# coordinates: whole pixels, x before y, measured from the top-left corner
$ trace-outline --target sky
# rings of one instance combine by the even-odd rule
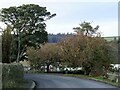
[[[52,13],[56,13],[56,16],[53,18],[47,21],[46,22],[47,28],[46,26],[46,31],[49,33],[57,34],[58,33],[74,33],[73,27],[78,27],[80,23],[81,23],[84,21],[91,22],[91,25],[94,27],[98,25],[100,26],[99,31],[102,32],[102,36],[118,36],[118,0],[18,0],[0,0],[0,9],[3,8],[7,8],[11,6],[19,6],[23,4],[37,4],[44,7],[47,7],[47,10],[51,12]],[[0,27],[4,28],[4,26],[0,21]]]

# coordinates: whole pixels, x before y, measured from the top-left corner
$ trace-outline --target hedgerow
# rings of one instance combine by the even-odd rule
[[[15,64],[17,63],[13,64],[4,64],[6,63],[2,64],[2,87],[5,88],[11,88],[16,87],[17,83],[21,82],[23,80],[24,72],[23,66],[20,64]]]

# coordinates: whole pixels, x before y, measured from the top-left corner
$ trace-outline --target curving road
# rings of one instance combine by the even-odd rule
[[[68,77],[56,75],[39,74],[25,74],[25,78],[28,79],[30,79],[36,81],[37,85],[36,88],[109,88],[109,90],[111,89],[112,90],[118,90],[116,87],[103,83],[91,80],[82,79],[73,77]],[[114,89],[115,88],[117,89]]]

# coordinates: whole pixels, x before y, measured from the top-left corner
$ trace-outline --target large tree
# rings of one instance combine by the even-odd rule
[[[38,5],[32,4],[26,4],[28,5],[17,6],[19,7],[14,7],[4,8],[2,9],[0,15],[3,23],[4,22],[7,26],[11,26],[12,32],[14,33],[13,37],[14,35],[14,43],[13,45],[17,46],[15,47],[15,51],[13,51],[13,53],[17,51],[17,54],[13,56],[17,56],[17,57],[13,59],[15,60],[17,59],[17,61],[21,60],[25,54],[26,48],[26,47],[31,46],[35,47],[35,48],[39,47],[40,44],[43,43],[47,42],[48,38],[47,37],[47,31],[46,33],[45,28],[46,26],[45,21],[55,16],[57,14],[52,14],[46,10],[46,7],[42,7]]]
[[[44,45],[39,49],[30,48],[29,47],[27,51],[28,57],[28,58],[30,62],[31,67],[37,69],[38,70],[42,70],[42,67],[45,66],[46,66],[46,68],[47,72],[51,71],[48,69],[50,69],[50,65],[54,66],[55,67],[59,66],[60,60],[60,56],[59,51],[60,53],[59,49],[60,50],[58,46],[55,44],[46,44]]]
[[[84,69],[85,74],[89,75],[90,74],[97,74],[99,75],[105,73],[102,71],[104,71],[108,70],[111,63],[112,63],[113,57],[112,58],[113,53],[111,52],[111,48],[112,48],[107,41],[106,41],[102,38],[98,37],[94,37],[77,35],[72,37],[66,39],[66,40],[61,41],[59,44],[62,50],[61,49],[62,58],[62,62],[68,67],[82,67],[83,71]]]
[[[83,47],[85,43],[84,37],[83,39],[81,36],[81,38],[77,36],[70,36],[72,37],[68,37],[64,39],[60,42],[57,44],[59,45],[61,50],[61,54],[62,62],[63,62],[65,67],[75,67],[73,68],[78,67],[80,66],[81,68],[82,60],[81,56],[82,57],[80,54],[80,52],[81,54],[80,49],[85,48]]]
[[[90,22],[85,22],[85,21],[79,25],[81,26],[79,27],[73,28],[77,33],[78,34],[74,36],[66,39],[67,40],[63,40],[60,44],[62,48],[63,54],[63,61],[68,65],[66,66],[78,67],[76,66],[82,67],[85,72],[85,74],[95,74],[95,72],[99,74],[102,74],[104,68],[104,71],[107,70],[112,62],[113,57],[113,52],[111,52],[111,48],[112,48],[107,41],[100,37],[101,35],[98,31],[99,26],[97,25],[94,29]]]

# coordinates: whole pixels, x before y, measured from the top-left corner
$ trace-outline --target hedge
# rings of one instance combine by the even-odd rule
[[[16,86],[16,83],[19,83],[22,79],[23,81],[24,75],[24,70],[22,65],[20,64],[14,63],[16,64],[4,64],[6,63],[2,64],[2,87],[5,88],[12,88]]]

